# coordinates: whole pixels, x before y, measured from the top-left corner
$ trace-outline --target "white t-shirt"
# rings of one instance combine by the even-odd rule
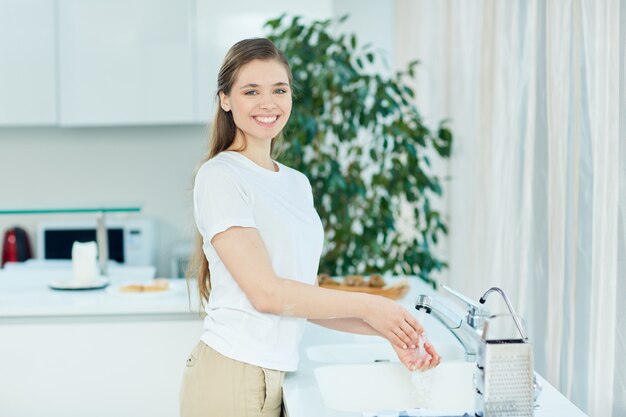
[[[298,368],[298,347],[303,331],[304,319],[262,313],[256,310],[222,262],[211,243],[213,236],[233,226],[252,227],[257,229],[267,249],[275,273],[280,277],[314,285],[324,240],[323,226],[314,206],[311,186],[306,175],[275,161],[280,171],[274,172],[263,168],[241,154],[233,151],[224,151],[202,165],[196,176],[194,190],[194,213],[197,226],[203,238],[203,249],[209,264],[212,288],[207,306],[202,339],[206,344],[225,356],[243,362],[270,369],[293,371]],[[242,260],[247,254],[241,253]]]

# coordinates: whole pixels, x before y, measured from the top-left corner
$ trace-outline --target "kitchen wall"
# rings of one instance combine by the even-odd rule
[[[346,14],[350,15],[349,19],[342,25],[343,29],[347,32],[356,32],[360,46],[370,42],[373,47],[386,56],[390,68],[394,67],[394,28],[396,24],[396,18],[395,13],[397,0],[335,0],[333,7],[335,16],[342,16]]]
[[[179,242],[189,240],[193,230],[190,187],[194,168],[203,155],[206,147],[206,127],[199,126],[172,126],[93,128],[0,128],[0,208],[41,207],[80,207],[102,205],[108,206],[138,204],[142,207],[141,213],[129,215],[151,217],[157,221],[157,274],[169,276],[170,272],[169,264],[172,247]],[[16,225],[24,227],[34,241],[37,223],[43,221],[85,219],[92,214],[55,215],[12,215],[0,216],[0,232]],[[111,213],[110,218],[121,217]]]

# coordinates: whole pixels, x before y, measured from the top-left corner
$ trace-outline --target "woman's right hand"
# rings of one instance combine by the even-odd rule
[[[441,358],[436,351],[433,345],[428,341],[424,341],[422,347],[403,349],[398,348],[396,345],[392,345],[392,347],[396,353],[399,359],[406,367],[409,371],[425,371],[439,365],[441,361]]]
[[[364,320],[382,336],[394,345],[402,349],[415,348],[419,345],[420,336],[424,333],[424,329],[413,315],[399,304],[387,298],[380,296],[372,296]]]

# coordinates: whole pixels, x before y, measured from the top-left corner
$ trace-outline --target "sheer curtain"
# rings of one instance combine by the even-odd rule
[[[624,59],[626,39],[626,0],[518,0],[514,1],[480,0],[397,0],[396,54],[399,66],[416,57],[422,61],[418,83],[418,105],[428,123],[449,117],[456,140],[453,157],[447,169],[451,179],[446,190],[450,229],[447,250],[450,268],[442,280],[476,299],[493,284],[504,288],[525,320],[535,347],[535,368],[579,407],[593,417],[626,417],[626,158],[626,82]]]

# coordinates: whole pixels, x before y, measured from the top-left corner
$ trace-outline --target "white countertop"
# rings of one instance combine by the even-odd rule
[[[59,291],[48,288],[48,281],[55,279],[65,279],[59,271],[0,271],[0,322],[56,320],[60,318],[94,320],[99,318],[148,317],[175,319],[198,319],[197,308],[190,309],[185,280],[171,280],[173,291],[151,294],[118,294],[105,290],[73,291]],[[284,400],[290,417],[356,417],[362,414],[336,411],[325,406],[314,376],[315,367],[329,365],[308,360],[306,348],[315,345],[341,343],[387,343],[380,338],[343,333],[326,329],[307,323],[300,349],[301,360],[298,372],[287,374],[284,386]],[[585,415],[547,382],[542,379],[543,391],[539,400],[540,407],[535,412],[535,417],[585,417]],[[455,342],[453,335],[427,315],[423,322],[432,344]],[[424,283],[416,279],[411,279],[412,287],[408,294],[399,302],[412,311],[415,298],[419,293],[436,294]],[[111,273],[111,286],[131,281],[145,281],[145,277],[139,279],[128,273]],[[458,311],[458,307],[447,300],[447,304]],[[192,303],[196,292],[192,291]]]
[[[307,323],[300,350],[301,358],[299,368],[297,372],[287,374],[284,385],[284,400],[289,417],[361,417],[362,413],[353,413],[334,410],[325,406],[313,372],[317,367],[331,365],[312,361],[308,358],[306,352],[307,348],[314,345],[343,343],[386,343],[382,338],[348,334],[322,328],[313,324]],[[551,385],[540,377],[540,381],[543,386],[543,390],[539,398],[539,406],[535,411],[535,417],[586,417],[586,415],[575,406]],[[422,322],[429,338],[436,347],[437,343],[448,343],[456,340],[445,328],[429,316]],[[410,310],[414,311],[413,302],[418,294],[429,294],[437,296],[435,292],[423,282],[412,278],[412,287],[408,294],[398,301]],[[458,306],[446,300],[446,304],[458,311]],[[473,416],[473,411],[468,414]]]
[[[109,274],[111,283],[108,288],[96,290],[64,291],[50,289],[47,284],[52,280],[68,280],[72,270],[64,270],[10,271],[0,270],[0,320],[4,321],[9,320],[35,318],[40,319],[48,319],[62,317],[124,316],[135,315],[170,315],[187,318],[198,318],[197,310],[190,309],[185,279],[170,279],[170,291],[155,293],[121,293],[114,291],[116,285],[129,282],[146,282],[146,277],[133,273],[132,267],[125,270],[118,270]],[[195,291],[192,291],[192,303],[195,303]]]

